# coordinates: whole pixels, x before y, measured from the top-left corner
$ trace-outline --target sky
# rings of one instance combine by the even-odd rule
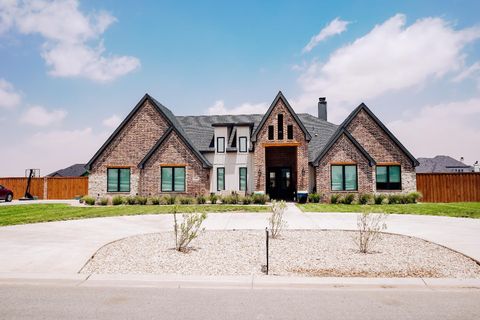
[[[44,175],[75,163],[86,163],[146,92],[179,115],[264,113],[280,89],[297,113],[306,112],[316,115],[318,97],[327,97],[329,121],[339,124],[360,103],[365,102],[408,149],[417,157],[448,155],[472,164],[480,158],[480,1],[190,1],[38,0],[30,1],[0,0],[0,176],[23,176],[26,168],[39,168]]]

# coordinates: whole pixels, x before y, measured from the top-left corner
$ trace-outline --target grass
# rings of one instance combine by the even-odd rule
[[[368,205],[372,212],[395,214],[407,214],[430,215],[455,217],[480,218],[480,202],[465,202],[461,203],[429,203],[407,204],[372,205]],[[307,204],[299,204],[298,207],[305,212],[361,212],[364,206],[356,204],[349,205],[339,204],[326,204],[311,203]]]
[[[99,217],[151,214],[165,214],[172,213],[173,205],[164,205],[160,206],[156,205],[115,206],[75,207],[65,204],[33,204],[29,205],[0,206],[0,226],[66,220],[81,219]],[[265,212],[269,210],[267,206],[249,205],[229,205],[217,204],[215,205],[178,205],[180,212],[193,212],[197,211],[212,212]]]

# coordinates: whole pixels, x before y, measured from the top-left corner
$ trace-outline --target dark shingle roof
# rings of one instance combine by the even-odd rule
[[[439,155],[432,158],[418,158],[419,165],[416,169],[416,173],[433,173],[452,172],[452,169],[456,168],[459,169],[466,169],[466,171],[473,171],[471,166],[467,165],[462,162],[455,159],[451,157],[443,155]]]
[[[214,152],[213,144],[214,132],[213,124],[221,123],[224,124],[247,123],[253,123],[252,132],[254,132],[258,126],[264,115],[262,114],[250,114],[246,115],[213,115],[209,116],[205,115],[197,116],[177,116],[178,121],[186,134],[198,150],[202,152]],[[327,122],[309,114],[302,113],[297,115],[312,138],[309,143],[309,161],[313,161],[326,144],[337,128],[337,125]]]
[[[58,170],[47,175],[49,177],[78,177],[82,176],[87,173],[86,169],[85,168],[85,164],[75,164],[73,165],[63,169]]]

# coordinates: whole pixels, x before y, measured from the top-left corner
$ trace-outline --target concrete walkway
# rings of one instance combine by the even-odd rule
[[[173,220],[172,215],[140,215],[53,222],[3,227],[0,227],[0,274],[5,273],[72,274],[78,272],[90,257],[102,246],[110,242],[132,235],[172,230]],[[445,246],[460,252],[480,261],[480,219],[470,219],[411,215],[389,215],[387,219],[388,232],[403,234],[422,238]],[[356,229],[357,214],[345,213],[302,213],[294,204],[289,204],[285,216],[289,229]],[[206,230],[263,229],[268,225],[268,214],[262,213],[211,213],[205,223]]]

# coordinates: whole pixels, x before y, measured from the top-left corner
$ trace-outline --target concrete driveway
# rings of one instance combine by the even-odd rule
[[[128,216],[100,218],[0,227],[0,273],[43,273],[68,274],[77,273],[92,255],[102,246],[110,242],[126,237],[138,234],[173,230],[173,219],[171,215],[143,215],[139,216]],[[388,232],[397,233],[422,238],[445,246],[460,252],[480,261],[480,219],[470,219],[411,215],[389,215],[387,219]],[[357,214],[345,213],[303,213],[290,203],[285,216],[288,223],[288,229],[356,229]],[[263,229],[268,225],[266,213],[216,213],[210,214],[205,223],[206,230]]]

